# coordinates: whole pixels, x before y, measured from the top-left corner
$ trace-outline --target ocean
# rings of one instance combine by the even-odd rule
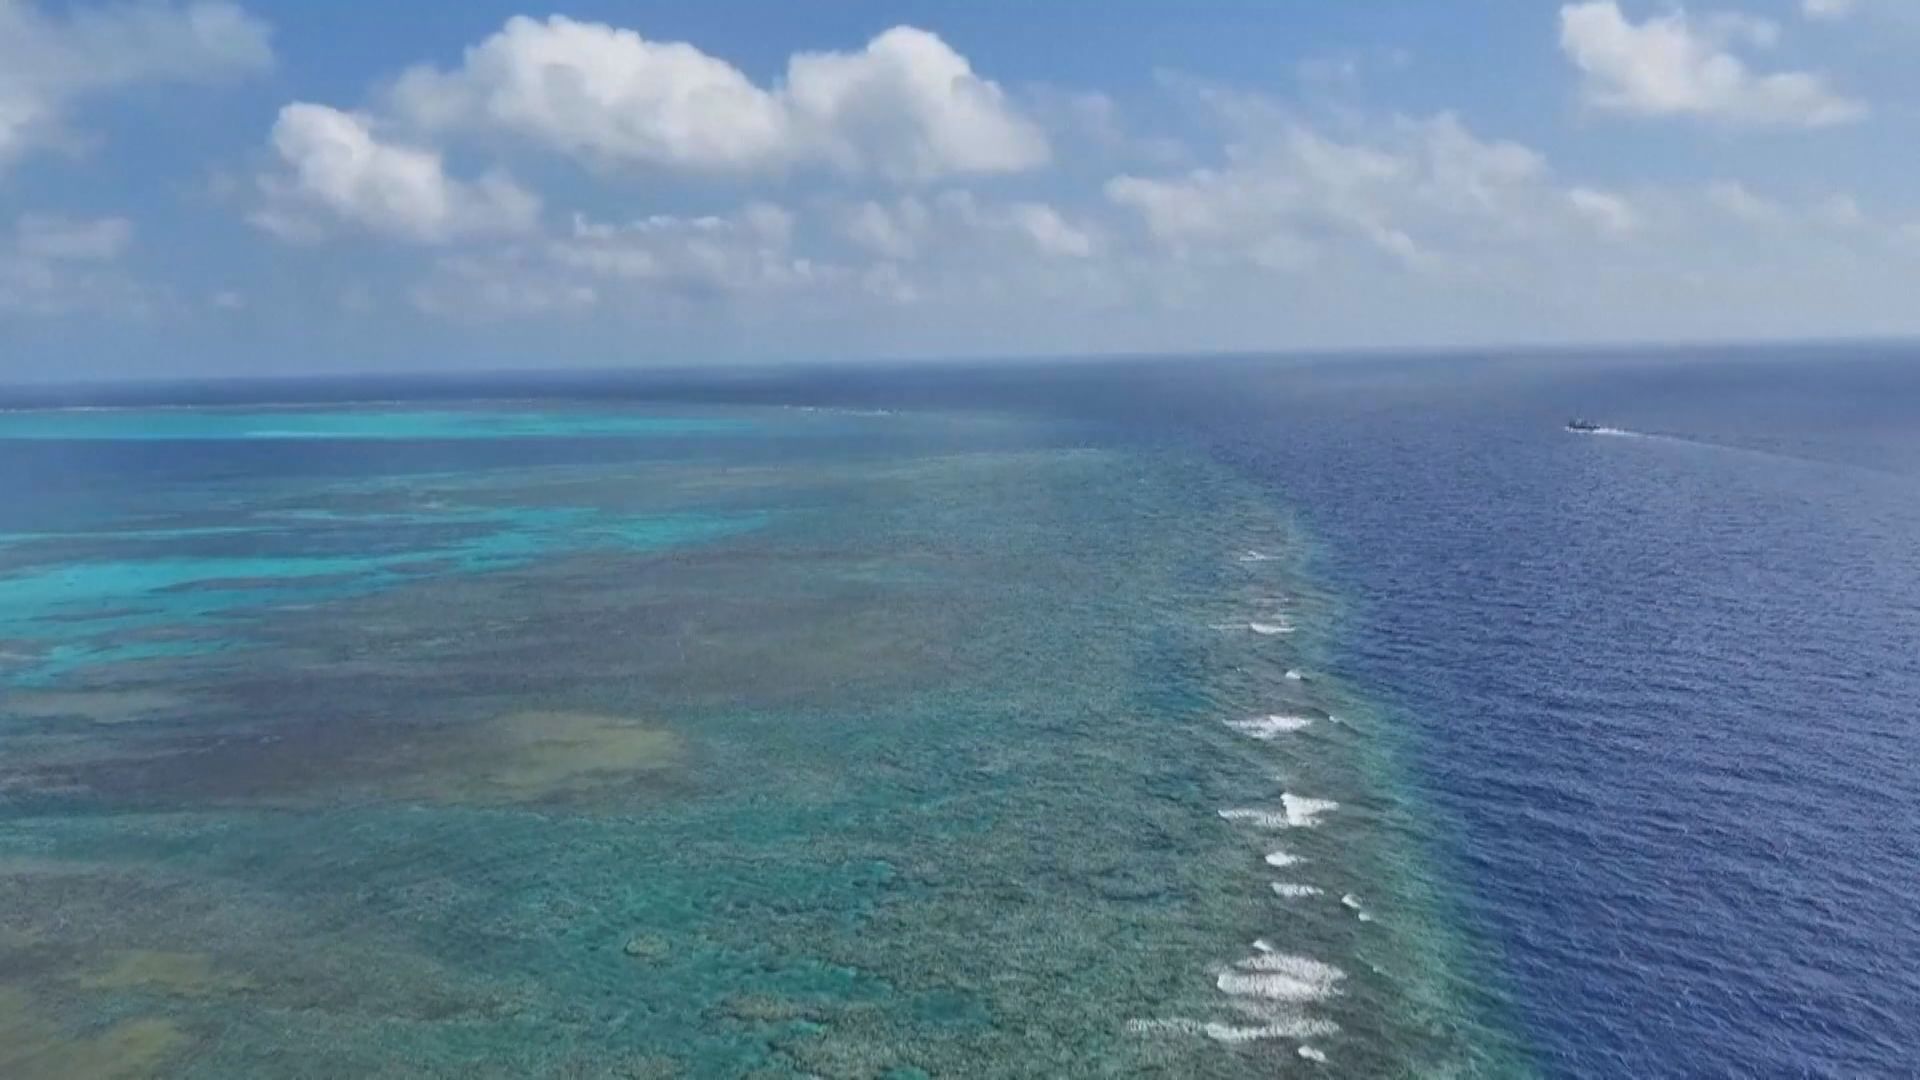
[[[982,365],[233,382],[0,392],[0,1074],[10,1077],[1905,1076],[1920,1057],[1920,782],[1920,349],[1858,345],[1541,354],[1147,358]]]

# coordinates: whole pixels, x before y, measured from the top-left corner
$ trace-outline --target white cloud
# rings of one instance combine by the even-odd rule
[[[880,262],[872,265],[862,272],[858,280],[863,292],[893,305],[909,305],[919,302],[923,297],[922,291],[908,277],[900,265],[894,262]]]
[[[1477,248],[1497,248],[1510,237],[1554,224],[1574,211],[1569,200],[1552,189],[1546,163],[1536,152],[1512,142],[1479,139],[1452,113],[1364,124],[1342,139],[1278,115],[1255,99],[1220,99],[1230,115],[1245,122],[1240,140],[1227,146],[1225,165],[1168,177],[1118,176],[1105,185],[1109,201],[1136,214],[1152,238],[1181,258],[1243,260],[1269,269],[1298,270],[1327,258],[1378,257],[1420,272],[1443,270]]]
[[[1574,210],[1589,220],[1604,233],[1616,236],[1629,234],[1637,228],[1638,217],[1630,203],[1618,195],[1586,187],[1574,187],[1567,192],[1568,199]]]
[[[1050,143],[1059,143],[1058,159],[1086,169],[1102,162],[1124,162],[1138,166],[1172,167],[1190,161],[1190,152],[1180,140],[1163,133],[1150,134],[1134,128],[1113,98],[1101,92],[1071,89],[1045,84],[1028,84],[1021,87],[1021,101],[1045,131]]]
[[[267,204],[253,216],[254,223],[284,238],[301,239],[319,235],[329,218],[418,242],[439,242],[463,235],[520,232],[532,227],[539,215],[539,200],[503,175],[492,172],[471,183],[449,177],[438,152],[385,141],[375,134],[366,118],[320,105],[295,102],[282,109],[272,131],[272,143],[284,167],[260,178]]]
[[[789,120],[779,102],[733,66],[684,43],[650,41],[630,30],[554,16],[544,21],[516,15],[492,36],[467,50],[462,66],[449,72],[420,66],[403,73],[391,95],[398,114],[429,131],[469,128],[498,130],[533,139],[563,152],[602,162],[668,165],[717,170],[758,168],[785,160],[790,139]]]
[[[1881,223],[1892,215],[1844,197],[1781,204],[1730,182],[1713,188],[1637,186],[1630,197],[1591,186],[1562,187],[1547,177],[1499,188],[1499,215],[1445,215],[1413,195],[1418,169],[1381,170],[1381,181],[1349,192],[1385,228],[1399,230],[1428,261],[1410,265],[1417,273],[1382,273],[1374,239],[1321,216],[1285,159],[1243,152],[1221,167],[1189,176],[1114,184],[1118,205],[1140,213],[1146,239],[1168,255],[1136,279],[1158,325],[1181,328],[1176,338],[1218,333],[1219,347],[1260,347],[1258,337],[1234,337],[1239,330],[1263,325],[1269,342],[1430,345],[1491,334],[1511,340],[1559,341],[1910,332],[1916,324],[1899,297],[1912,281],[1916,262],[1902,264]],[[1357,142],[1406,160],[1377,136]],[[1613,242],[1629,228],[1633,243]]]
[[[1802,0],[1801,8],[1804,16],[1810,19],[1821,20],[1834,20],[1847,18],[1856,12],[1856,0]]]
[[[1756,73],[1729,49],[1737,40],[1765,47],[1777,38],[1777,27],[1762,20],[1736,16],[1695,20],[1679,9],[1635,25],[1624,16],[1615,0],[1590,0],[1561,7],[1561,48],[1585,76],[1585,99],[1597,108],[1651,116],[1690,116],[1737,125],[1824,126],[1858,121],[1867,113],[1866,104],[1835,92],[1822,76],[1806,72]]]
[[[1851,194],[1835,193],[1813,202],[1793,204],[1758,194],[1736,181],[1719,181],[1706,186],[1705,195],[1706,202],[1729,217],[1749,225],[1781,226],[1786,225],[1814,225],[1830,230],[1851,230],[1868,223],[1868,214]]]
[[[52,215],[26,214],[15,220],[16,252],[27,257],[58,261],[109,261],[119,258],[131,243],[133,232],[131,222],[119,217],[106,217],[94,219],[75,219]]]
[[[72,141],[65,119],[77,102],[126,87],[153,82],[211,83],[265,71],[273,62],[268,26],[233,4],[216,0],[177,5],[154,2],[72,10],[63,16],[45,13],[27,0],[0,0],[0,170],[33,150]]]
[[[603,306],[698,304],[808,288],[844,277],[843,272],[793,252],[793,216],[772,203],[754,202],[731,214],[696,216],[656,215],[625,222],[599,222],[577,215],[566,232],[480,254],[444,258],[414,295],[415,305],[431,313],[465,318],[544,315]]]
[[[834,162],[853,172],[869,168],[897,179],[925,180],[949,174],[1019,172],[1045,163],[1050,153],[1042,131],[1012,108],[997,85],[974,74],[967,60],[930,32],[900,26],[879,35],[859,53],[801,53],[792,58],[782,96],[796,120],[803,143],[817,142]]]
[[[1122,175],[1109,180],[1104,189],[1110,201],[1139,213],[1150,234],[1172,246],[1182,246],[1191,241],[1216,239],[1230,234],[1229,222],[1251,208],[1244,190],[1255,178],[1239,174],[1226,175],[1211,169],[1197,169],[1177,178],[1167,179]]]
[[[1098,243],[1094,230],[1084,223],[1074,223],[1049,204],[1034,201],[990,202],[981,200],[969,191],[945,190],[928,201],[908,194],[889,203],[869,200],[844,209],[838,215],[841,234],[861,250],[884,259],[903,263],[923,257],[944,257],[950,261],[958,251],[976,255],[986,248],[1021,257],[1038,254],[1050,258],[1087,258],[1095,253]]]
[[[964,334],[1005,333],[1040,318],[1054,321],[1066,310],[1123,303],[1123,268],[1135,255],[1117,248],[1112,235],[1089,208],[1068,211],[1047,202],[990,198],[965,189],[949,188],[924,196],[913,194],[837,207],[827,203],[827,219],[852,248],[851,276],[835,279],[831,302],[850,311],[866,305],[870,317],[883,323],[896,316],[909,329],[917,320],[971,312],[962,318]],[[895,316],[873,310],[875,302]]]
[[[581,311],[594,307],[601,297],[590,284],[557,278],[536,252],[509,249],[479,256],[473,255],[451,256],[438,260],[430,277],[414,289],[410,298],[418,310],[452,320],[485,322],[514,317],[539,316]],[[341,300],[348,313],[363,314],[375,307],[369,295],[349,291]]]
[[[931,219],[927,205],[917,198],[907,195],[891,206],[870,200],[861,202],[841,213],[841,231],[850,242],[871,253],[890,260],[911,259],[920,248],[930,227]]]
[[[1009,207],[1009,219],[1013,226],[1025,234],[1037,251],[1048,256],[1086,258],[1094,253],[1094,240],[1087,231],[1066,221],[1054,207],[1041,203],[1021,202]]]
[[[967,60],[932,33],[903,26],[882,33],[857,52],[799,53],[790,58],[784,83],[763,89],[732,65],[685,43],[650,41],[632,30],[554,16],[542,21],[519,16],[467,52],[462,64],[449,72],[421,66],[402,74],[389,96],[396,115],[428,132],[503,132],[550,147],[600,167],[663,167],[714,172],[766,172],[823,162],[850,173],[876,173],[902,181],[921,181],[952,174],[1014,172],[1042,165],[1050,152],[1042,131],[1009,103],[998,85],[975,74]]]
[[[11,240],[0,241],[0,314],[54,316],[86,311],[137,310],[146,303],[142,290],[115,266],[131,244],[134,229],[124,218],[79,219],[49,215],[25,214],[16,219]]]
[[[1714,206],[1733,217],[1752,223],[1766,223],[1779,221],[1787,217],[1785,208],[1778,203],[1755,194],[1738,181],[1716,181],[1707,187],[1707,199]]]
[[[55,267],[42,260],[28,259],[9,252],[0,251],[0,315],[46,315],[63,313],[71,308],[73,292],[60,281]]]
[[[1050,257],[1083,258],[1093,253],[1096,241],[1088,228],[1069,222],[1053,207],[1045,203],[1022,201],[1002,204],[984,201],[964,189],[944,191],[934,200],[935,220],[942,229],[941,246],[949,248],[993,246],[994,241],[1010,241],[1023,254],[1038,254]]]
[[[729,317],[765,323],[776,310],[789,318],[817,318],[879,301],[888,306],[996,294],[1023,302],[1065,287],[1067,267],[1096,275],[1104,242],[1098,230],[1042,202],[985,200],[966,190],[950,189],[931,194],[847,203],[815,200],[816,220],[802,221],[784,207],[757,200],[722,215],[654,215],[616,223],[577,215],[567,229],[441,259],[414,295],[416,306],[431,313],[463,318],[556,316],[592,310],[614,317],[682,320],[723,308]]]
[[[805,285],[823,273],[811,260],[792,254],[793,217],[783,208],[767,203],[752,203],[734,214],[693,217],[658,215],[623,223],[597,223],[577,216],[570,234],[551,243],[548,255],[557,266],[603,279],[615,279],[687,297],[720,296]]]

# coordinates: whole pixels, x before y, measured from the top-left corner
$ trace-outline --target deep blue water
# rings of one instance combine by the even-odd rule
[[[1456,827],[1457,857],[1476,909],[1502,950],[1513,998],[1548,1072],[1578,1075],[1905,1075],[1920,1056],[1920,907],[1910,893],[1920,867],[1920,405],[1920,356],[1820,355],[1409,367],[1291,377],[1279,371],[1188,383],[1181,411],[1225,456],[1303,507],[1326,545],[1328,571],[1363,608],[1348,637],[1353,675],[1393,699],[1420,735],[1418,780]],[[1645,436],[1576,436],[1557,430],[1558,419],[1578,413]]]
[[[1375,701],[1401,734],[1403,782],[1430,820],[1418,837],[1455,900],[1487,994],[1543,1074],[1576,1077],[1741,1075],[1904,1076],[1920,1055],[1920,598],[1920,350],[1856,348],[1499,357],[1453,356],[1310,360],[1160,359],[963,369],[641,376],[204,387],[183,392],[234,401],[569,396],[693,405],[813,404],[1016,413],[1051,419],[1054,446],[1169,448],[1220,463],[1299,521],[1313,541],[1307,573],[1340,600],[1325,668]],[[203,474],[218,452],[196,443],[134,465],[93,445],[17,446],[10,461],[52,474],[86,468]],[[405,468],[420,470],[447,454],[588,463],[607,455],[601,443],[567,440],[416,449]],[[234,472],[236,485],[353,467],[277,442]],[[122,512],[142,483],[35,489],[70,517]],[[724,432],[662,432],[659,455],[693,455]],[[1591,416],[1624,434],[1576,435],[1561,429],[1569,415]],[[140,391],[160,401],[183,390]]]

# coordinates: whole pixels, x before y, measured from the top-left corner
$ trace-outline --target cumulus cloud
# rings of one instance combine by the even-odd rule
[[[841,216],[841,230],[850,242],[876,256],[898,261],[912,258],[920,251],[931,228],[931,214],[923,200],[912,197],[904,197],[891,206],[872,200],[864,201],[844,211]]]
[[[209,0],[187,4],[132,3],[53,14],[44,12],[28,0],[0,0],[0,170],[32,151],[72,140],[66,119],[75,105],[93,96],[152,82],[212,83],[265,71],[273,64],[269,27],[231,3]]]
[[[827,208],[827,217],[849,249],[844,255],[853,272],[835,301],[851,310],[874,303],[897,312],[912,308],[915,320],[974,312],[941,332],[1006,332],[1000,314],[968,327],[988,312],[1006,312],[1014,325],[1032,325],[1041,309],[1045,320],[1059,320],[1066,311],[1094,305],[1110,309],[1127,303],[1125,267],[1140,254],[1117,243],[1099,207],[1064,208],[1036,200],[1004,200],[957,187]],[[869,315],[885,323],[888,315]]]
[[[1846,18],[1855,13],[1856,7],[1855,0],[1802,0],[1802,12],[1806,18],[1820,20],[1834,20]]]
[[[321,105],[295,102],[281,109],[270,139],[283,167],[260,178],[267,204],[253,215],[254,223],[284,238],[303,239],[319,235],[330,221],[338,221],[417,242],[438,242],[464,235],[519,232],[531,227],[539,215],[539,200],[500,173],[490,173],[470,183],[450,177],[438,152],[381,139],[366,118]]]
[[[1049,150],[1040,129],[1013,109],[996,83],[976,77],[967,61],[933,33],[901,26],[879,35],[858,53],[802,53],[792,58],[781,94],[796,119],[803,143],[817,141],[829,158],[848,170],[872,169],[898,179],[924,180],[948,174],[1017,172],[1045,163]]]
[[[1136,214],[1149,235],[1178,256],[1200,260],[1235,259],[1272,269],[1298,270],[1327,257],[1365,253],[1420,272],[1442,270],[1475,247],[1496,247],[1505,239],[1567,216],[1569,202],[1550,187],[1548,166],[1539,154],[1514,142],[1478,138],[1452,113],[1422,119],[1399,117],[1337,137],[1292,119],[1251,125],[1227,148],[1225,165],[1164,177],[1118,176],[1105,185],[1109,201]],[[1255,118],[1254,102],[1239,98],[1230,102],[1232,115]]]
[[[415,306],[432,314],[463,319],[549,317],[595,311],[611,316],[680,319],[719,309],[751,321],[782,311],[789,319],[852,311],[877,299],[887,306],[1001,292],[1027,301],[1069,281],[1054,271],[1071,265],[1097,276],[1104,239],[1097,229],[1042,202],[985,200],[964,189],[847,203],[818,198],[807,220],[772,202],[752,201],[724,213],[696,215],[659,214],[618,221],[576,215],[567,227],[441,258],[412,296]]]
[[[751,203],[732,215],[689,216],[657,215],[622,223],[603,223],[576,216],[571,233],[550,243],[549,256],[557,266],[598,278],[621,280],[689,297],[728,295],[801,286],[818,279],[824,271],[811,260],[792,253],[793,217],[784,209],[769,203]]]
[[[1757,194],[1738,181],[1718,181],[1707,186],[1703,192],[1706,203],[1729,218],[1748,225],[1780,226],[1789,225],[1811,225],[1830,230],[1852,230],[1869,222],[1869,214],[1851,194],[1838,192],[1816,200],[1801,202],[1790,202]]]
[[[910,194],[888,202],[868,200],[842,210],[839,216],[842,237],[869,254],[899,263],[934,256],[951,259],[957,254],[976,254],[985,249],[1016,257],[1039,256],[1062,259],[1084,259],[1094,254],[1098,245],[1094,228],[1068,219],[1050,204],[1034,201],[995,202],[983,200],[966,190],[945,190],[927,200]]]
[[[1386,115],[1316,93],[1283,100],[1166,76],[1160,84],[1211,115],[1175,129],[1190,148],[1178,156],[1148,154],[1131,125],[1150,122],[1097,94],[1020,90],[1040,124],[936,35],[901,27],[849,51],[794,54],[776,75],[753,76],[695,47],[556,16],[512,19],[449,64],[414,68],[372,93],[359,113],[295,102],[274,123],[255,219],[292,238],[350,228],[443,246],[411,266],[419,286],[381,301],[455,319],[542,318],[537,334],[566,325],[720,352],[729,338],[765,355],[799,349],[804,325],[824,326],[819,341],[887,340],[895,351],[991,346],[1093,348],[1433,339],[1436,334],[1624,334],[1636,309],[1685,316],[1680,298],[1699,281],[1744,280],[1762,297],[1765,274],[1801,274],[1790,246],[1819,258],[1891,243],[1850,198],[1775,202],[1736,184],[1591,182],[1558,174],[1536,149],[1471,128],[1458,114]],[[1750,16],[1675,13],[1630,23],[1611,2],[1564,5],[1563,40],[1597,106],[1753,123],[1822,124],[1802,76],[1755,73],[1741,58],[1778,45],[1780,25]],[[550,212],[506,175],[481,170],[491,154],[534,177],[534,156],[592,190]],[[1031,169],[1049,160],[1051,139],[1074,166],[1045,185],[1046,200],[966,177]],[[650,214],[653,190],[684,201],[705,188],[729,192],[723,212]]]
[[[577,214],[567,231],[480,254],[444,258],[414,295],[415,305],[431,313],[465,318],[540,315],[611,305],[679,305],[720,302],[750,295],[797,291],[844,278],[843,271],[795,253],[793,246],[794,219],[786,209],[770,203],[752,202],[730,214],[690,216],[657,215],[621,222],[603,222]]]
[[[517,15],[496,33],[467,50],[463,63],[451,72],[419,66],[402,74],[391,95],[397,113],[427,131],[466,129],[497,130],[527,138],[563,152],[602,162],[672,165],[715,170],[756,168],[785,157],[789,123],[778,101],[729,64],[685,43],[649,41],[634,31],[556,16],[543,21]]]
[[[1820,127],[1857,121],[1867,113],[1865,104],[1837,93],[1821,75],[1804,72],[1757,73],[1730,50],[1736,43],[1765,46],[1777,39],[1778,27],[1768,21],[1736,16],[1694,19],[1679,9],[1636,24],[1626,18],[1615,0],[1589,0],[1565,5],[1560,10],[1562,50],[1584,74],[1584,97],[1595,108],[1649,116],[1688,116],[1736,125]]]
[[[1083,258],[1094,254],[1093,237],[1084,229],[1068,222],[1057,210],[1046,204],[1030,202],[1014,203],[1008,210],[1008,221],[1029,240],[1038,252],[1049,256]]]
[[[658,167],[711,172],[754,173],[814,164],[905,181],[924,181],[951,174],[1016,172],[1046,162],[1050,150],[1043,132],[937,35],[906,26],[887,30],[856,52],[803,52],[790,57],[784,81],[763,89],[734,66],[687,43],[651,41],[632,30],[555,16],[543,21],[515,16],[499,31],[471,48],[453,71],[418,66],[399,77],[388,98],[395,115],[426,132],[503,133],[549,147],[599,167]]]

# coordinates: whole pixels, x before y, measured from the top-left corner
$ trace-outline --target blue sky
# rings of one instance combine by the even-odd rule
[[[1920,197],[1912,183],[1920,138],[1920,6],[1907,0],[1770,0],[1681,6],[1625,0],[1456,3],[634,3],[399,5],[153,0],[115,3],[0,0],[0,380],[1175,351],[1890,335],[1920,332]]]

